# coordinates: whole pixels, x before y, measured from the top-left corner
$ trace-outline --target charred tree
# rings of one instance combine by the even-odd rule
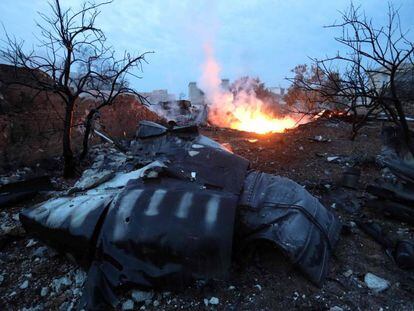
[[[407,32],[403,31],[400,23],[399,12],[393,6],[389,4],[387,24],[382,26],[376,26],[359,8],[351,4],[348,10],[341,13],[341,22],[325,27],[340,29],[340,35],[335,38],[345,49],[343,54],[339,53],[335,56],[322,59],[312,59],[317,72],[316,79],[295,78],[291,80],[294,88],[307,92],[314,92],[318,94],[317,103],[321,108],[334,106],[338,107],[347,114],[351,114],[353,118],[353,129],[352,138],[356,135],[359,129],[363,127],[368,118],[383,112],[401,129],[406,143],[414,152],[409,132],[406,116],[407,103],[413,102],[414,98],[402,98],[403,89],[399,85],[403,77],[414,70],[414,43],[408,39]]]
[[[123,94],[134,94],[143,104],[145,99],[128,86],[127,76],[139,77],[133,72],[137,70],[142,71],[142,64],[145,60],[146,53],[132,55],[126,52],[118,59],[114,49],[108,45],[105,34],[96,24],[96,20],[100,13],[100,8],[113,2],[111,1],[100,2],[86,1],[79,10],[63,9],[59,0],[49,2],[50,12],[46,13],[40,13],[41,22],[37,24],[39,32],[37,49],[26,49],[23,43],[6,33],[6,39],[0,47],[0,59],[19,68],[27,69],[30,74],[30,81],[8,81],[8,84],[22,85],[37,90],[52,94],[57,94],[61,100],[64,108],[62,139],[62,148],[64,163],[64,177],[73,177],[75,170],[75,159],[72,147],[72,131],[74,127],[74,110],[84,98],[92,99],[96,104],[87,115],[84,121],[85,131],[84,135],[82,156],[86,155],[88,148],[88,140],[91,130],[91,122],[94,116],[101,108],[113,104],[116,98]]]

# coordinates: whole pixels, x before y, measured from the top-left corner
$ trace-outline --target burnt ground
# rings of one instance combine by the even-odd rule
[[[364,203],[369,196],[364,190],[366,185],[372,183],[384,173],[374,160],[381,150],[380,123],[367,126],[353,142],[349,140],[349,125],[341,122],[335,123],[317,121],[282,134],[258,135],[231,130],[210,128],[202,129],[202,133],[222,143],[236,153],[250,160],[253,168],[269,173],[289,177],[304,186],[329,208],[335,210],[344,224],[344,229],[334,254],[329,275],[323,286],[319,288],[310,282],[276,250],[268,245],[258,246],[256,250],[248,253],[236,254],[227,280],[216,280],[206,283],[199,282],[187,288],[170,292],[156,292],[144,302],[134,303],[134,310],[172,310],[181,309],[204,310],[212,309],[225,310],[278,310],[282,309],[319,310],[390,310],[414,310],[414,273],[399,269],[379,244],[361,231],[356,222],[362,219],[371,219],[379,223],[393,239],[414,238],[414,227],[388,219],[376,211],[365,207]],[[0,243],[0,310],[72,310],[79,298],[85,275],[68,257],[54,252],[39,241],[25,234],[18,222],[17,214],[25,205],[29,207],[34,201],[0,211],[1,238]],[[356,164],[361,170],[361,184],[357,190],[341,187],[342,174],[347,168]],[[364,275],[369,272],[389,281],[391,287],[380,293],[375,293],[364,284]],[[122,303],[131,298],[131,292],[121,293]],[[205,304],[213,297],[218,298],[218,304]],[[325,142],[314,141],[310,139],[320,135]],[[36,202],[44,198],[37,197]]]

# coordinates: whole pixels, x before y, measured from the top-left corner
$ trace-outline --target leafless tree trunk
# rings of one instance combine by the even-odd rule
[[[90,122],[94,114],[103,107],[114,103],[114,99],[123,94],[132,93],[142,99],[142,97],[129,87],[127,76],[139,77],[132,71],[142,69],[142,62],[145,62],[145,53],[134,55],[125,52],[121,58],[117,58],[113,49],[107,45],[105,36],[101,29],[96,26],[96,20],[100,13],[100,7],[109,4],[113,1],[98,2],[88,1],[83,4],[79,10],[67,9],[63,10],[59,0],[55,0],[49,3],[50,13],[40,13],[42,23],[36,23],[40,31],[37,50],[26,50],[22,43],[6,33],[6,39],[0,46],[0,58],[8,63],[21,68],[27,69],[31,76],[31,81],[15,81],[14,84],[24,85],[37,90],[57,94],[60,98],[64,106],[64,115],[62,139],[62,144],[64,163],[64,177],[73,177],[75,170],[75,161],[71,141],[75,107],[86,97],[96,102],[96,107],[92,109],[84,122],[86,128],[82,154],[86,155],[90,128]]]
[[[341,30],[341,35],[334,39],[345,47],[344,55],[339,53],[333,57],[322,59],[313,59],[322,79],[311,80],[301,79],[292,80],[294,85],[302,90],[317,92],[319,102],[334,103],[340,104],[345,112],[354,114],[355,123],[353,127],[353,137],[371,115],[376,114],[382,111],[400,128],[404,136],[405,141],[412,152],[414,151],[405,112],[405,104],[401,98],[401,87],[398,87],[398,80],[408,71],[414,72],[414,43],[408,40],[401,27],[398,10],[389,5],[387,25],[377,27],[359,8],[351,4],[348,10],[341,14],[342,21],[327,27]],[[381,76],[385,82],[379,85],[377,78]]]

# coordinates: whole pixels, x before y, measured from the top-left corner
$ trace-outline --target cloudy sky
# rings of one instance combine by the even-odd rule
[[[199,81],[201,74],[201,67],[204,60],[203,46],[208,43],[213,46],[217,60],[221,67],[221,76],[232,79],[245,75],[259,76],[269,86],[288,85],[284,78],[290,75],[290,70],[297,64],[309,62],[307,56],[318,57],[335,54],[338,48],[333,39],[334,31],[322,28],[340,18],[338,11],[344,10],[349,4],[349,0],[182,0],[116,0],[104,9],[97,22],[106,33],[111,44],[119,51],[155,51],[148,58],[149,64],[145,65],[141,80],[133,80],[133,85],[141,91],[166,88],[175,93],[187,93],[188,81]],[[48,11],[46,0],[0,0],[0,21],[10,33],[25,40],[28,45],[33,45],[36,31],[34,19],[38,19],[37,11]],[[367,15],[372,17],[375,23],[384,23],[386,16],[387,0],[360,0],[353,3],[361,4]],[[401,20],[404,27],[414,29],[414,0],[394,0],[390,2],[400,8]],[[64,6],[78,7],[82,0],[61,0]],[[5,34],[0,30],[0,40]]]

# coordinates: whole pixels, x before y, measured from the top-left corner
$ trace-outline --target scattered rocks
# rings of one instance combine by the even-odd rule
[[[59,311],[72,311],[74,309],[74,305],[73,302],[65,302],[59,307]]]
[[[131,295],[133,300],[138,303],[141,302],[151,301],[154,295],[153,292],[149,292],[137,290],[133,290]]]
[[[51,286],[54,291],[54,292],[59,293],[62,289],[72,285],[72,281],[66,276],[60,278],[52,280],[52,284]]]
[[[84,282],[85,283],[87,275],[83,270],[79,269],[77,269],[74,275],[74,277],[75,283],[77,287],[83,286]]]
[[[371,273],[367,273],[364,278],[364,281],[368,288],[372,290],[377,293],[384,291],[389,288],[390,284],[389,281],[386,280],[375,275]]]

